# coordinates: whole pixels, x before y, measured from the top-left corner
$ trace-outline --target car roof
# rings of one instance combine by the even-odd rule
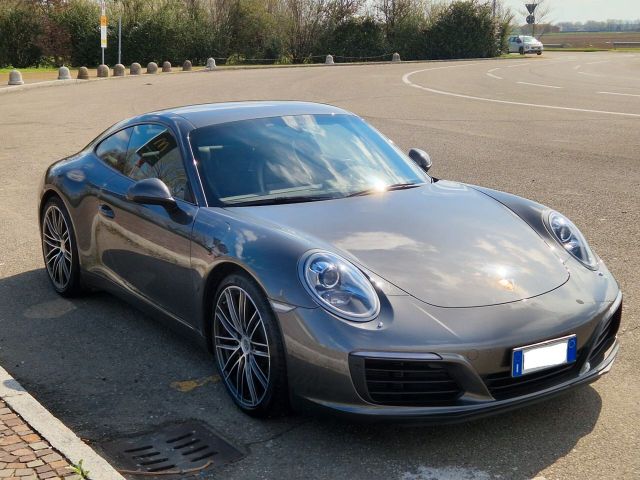
[[[241,102],[232,102],[201,104],[167,109],[146,114],[144,117],[154,116],[167,117],[179,116],[185,119],[196,128],[230,122],[260,118],[294,115],[343,114],[354,115],[347,111],[330,105],[310,102],[292,101],[245,101]]]

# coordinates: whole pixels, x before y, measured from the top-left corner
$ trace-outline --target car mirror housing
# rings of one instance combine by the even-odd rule
[[[420,149],[413,148],[409,150],[408,156],[422,169],[427,173],[432,166],[432,161],[429,155],[424,151]]]
[[[149,205],[160,205],[164,207],[168,210],[173,210],[177,208],[177,203],[166,185],[162,180],[155,178],[148,178],[137,181],[127,190],[127,200],[137,203]]]

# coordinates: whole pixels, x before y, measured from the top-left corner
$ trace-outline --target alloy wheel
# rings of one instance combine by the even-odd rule
[[[69,284],[71,280],[73,255],[72,250],[69,227],[65,218],[61,210],[55,205],[51,205],[46,211],[44,217],[42,231],[42,238],[45,261],[48,273],[55,286],[60,290],[64,290]]]
[[[228,286],[219,294],[214,313],[214,342],[217,360],[222,378],[237,402],[246,409],[258,406],[265,396],[269,387],[271,361],[267,335],[263,319],[254,302],[246,291],[236,286]]]

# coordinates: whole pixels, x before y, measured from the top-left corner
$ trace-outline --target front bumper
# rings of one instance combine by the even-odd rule
[[[613,299],[586,303],[575,296],[576,290],[569,285],[527,302],[474,309],[437,309],[407,297],[392,297],[386,308],[392,310],[392,316],[381,314],[380,320],[356,326],[333,318],[321,309],[296,309],[280,316],[287,351],[289,378],[293,403],[298,409],[317,408],[367,421],[386,421],[420,423],[447,423],[467,420],[516,408],[548,398],[578,386],[591,383],[610,370],[619,348],[616,336],[620,321],[622,294],[609,288],[607,296]],[[444,367],[459,389],[458,394],[422,402],[421,397],[395,402],[387,396],[375,396],[369,391],[365,365],[366,359],[396,361],[405,364],[422,361],[431,369]],[[524,387],[514,384],[509,373],[512,348],[574,333],[578,335],[578,361],[558,373]],[[395,320],[416,313],[416,308],[423,311],[427,316],[409,324]],[[467,319],[450,320],[463,313]],[[509,328],[505,329],[505,322],[510,322]],[[504,315],[504,321],[495,319]],[[519,377],[528,381],[530,376]]]

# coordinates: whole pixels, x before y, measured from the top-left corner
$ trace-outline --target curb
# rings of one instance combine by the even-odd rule
[[[0,398],[7,404],[50,444],[54,448],[64,455],[73,464],[77,464],[82,460],[84,468],[89,471],[92,478],[103,480],[126,480],[113,467],[59,420],[55,417],[21,386],[7,371],[0,367]]]

